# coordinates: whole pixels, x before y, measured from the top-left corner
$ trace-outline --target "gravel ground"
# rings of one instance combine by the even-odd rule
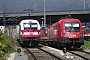
[[[19,53],[20,52],[15,52],[10,54],[8,58],[7,56],[7,60],[28,60],[28,59],[27,55],[26,55],[21,47],[17,47],[20,48],[21,48],[21,52]]]
[[[10,56],[6,59],[9,60],[14,60],[16,53],[17,52],[10,54]],[[56,53],[57,51],[59,54],[60,52],[61,56],[65,55],[63,53],[61,54],[60,51],[59,49],[59,52],[57,50],[56,48],[55,51]],[[90,49],[85,49],[85,51],[90,52]],[[50,47],[50,49],[51,49],[51,48]],[[53,49],[52,48],[52,50],[53,50]]]
[[[16,53],[12,53],[12,55],[11,53],[7,60],[14,60],[15,54]]]
[[[85,51],[90,52],[90,49],[85,49]]]

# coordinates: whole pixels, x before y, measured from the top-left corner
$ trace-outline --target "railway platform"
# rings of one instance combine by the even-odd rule
[[[10,57],[9,55],[8,60],[28,60],[28,58],[26,54],[22,51],[20,52],[21,53],[17,52],[10,54]]]

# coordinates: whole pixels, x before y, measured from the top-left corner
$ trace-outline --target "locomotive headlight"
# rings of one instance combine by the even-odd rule
[[[24,32],[21,32],[21,36],[23,33]]]
[[[66,33],[63,33],[63,37],[66,37]]]
[[[22,34],[22,32],[19,33]]]
[[[83,33],[80,33],[80,37],[83,37]]]

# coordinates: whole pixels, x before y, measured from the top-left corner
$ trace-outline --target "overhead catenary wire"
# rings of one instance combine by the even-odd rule
[[[62,0],[61,0],[56,4],[58,5],[55,5],[52,9],[52,10],[56,8],[60,3]]]
[[[55,10],[57,7],[59,11],[60,9],[62,10],[66,10],[66,9],[71,7],[71,6],[76,4],[76,2],[81,1],[81,2],[84,0],[72,0],[72,3],[69,4],[61,9],[60,7],[60,6],[62,2],[62,1],[66,1],[64,0],[57,0],[59,1],[55,4],[53,5],[56,5],[52,7],[51,11],[55,11]],[[26,2],[30,2],[30,3],[29,7],[30,9],[37,4],[36,3],[37,0],[33,0],[32,1],[32,3],[30,1],[32,0],[28,0],[27,0],[25,1],[24,3],[27,3],[25,2],[28,1]],[[24,7],[26,7],[27,4],[25,4]],[[11,12],[9,8],[7,11],[10,11]],[[32,8],[35,10],[37,9]],[[71,0],[66,0],[68,1],[69,1]],[[0,5],[2,6],[1,3]],[[64,6],[63,3],[62,5]],[[86,3],[87,3],[87,2],[86,1]],[[82,4],[83,4],[84,3],[82,3]]]
[[[36,0],[34,0],[30,7],[28,8],[30,8],[34,5]]]
[[[80,0],[74,0],[73,2],[63,9],[64,10],[65,10],[73,5]]]
[[[74,0],[73,2],[66,7],[62,9],[63,11],[75,4],[75,3],[79,1],[80,0]],[[62,0],[61,0],[56,4],[58,5],[55,5],[52,9],[53,12],[55,8],[56,9],[58,6],[59,8],[59,5]]]

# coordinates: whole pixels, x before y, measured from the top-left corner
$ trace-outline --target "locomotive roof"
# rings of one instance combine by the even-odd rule
[[[59,22],[60,23],[65,22],[63,21],[67,22],[65,21],[70,22],[80,22],[80,20],[75,18],[65,18],[61,19],[57,22],[52,24],[53,25],[48,26],[50,27],[58,23]]]
[[[66,18],[59,20],[60,21],[81,21],[79,19],[73,18]]]
[[[31,22],[39,22],[37,20],[31,19],[25,19],[27,20],[23,20],[19,23],[21,24],[22,23],[33,21]]]

